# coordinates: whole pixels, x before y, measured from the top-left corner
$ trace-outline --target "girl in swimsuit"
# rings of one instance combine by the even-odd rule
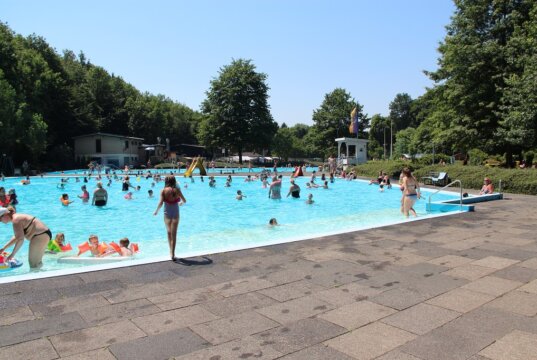
[[[403,169],[403,175],[404,175],[402,184],[403,190],[403,212],[406,217],[408,217],[410,212],[412,212],[414,216],[417,216],[416,212],[413,208],[413,206],[420,197],[419,185],[416,179],[408,168]]]
[[[170,254],[172,261],[177,261],[182,260],[175,257],[175,250],[177,238],[177,232],[180,218],[179,207],[186,203],[186,200],[179,187],[177,187],[176,180],[172,174],[165,177],[165,186],[161,192],[160,199],[157,208],[154,213],[155,216],[164,204],[164,221],[167,231],[168,242],[170,250]]]
[[[13,250],[6,260],[12,260],[21,247],[25,238],[30,241],[28,257],[29,264],[31,268],[39,268],[42,264],[42,258],[49,242],[52,237],[51,231],[42,221],[28,214],[16,213],[13,207],[9,206],[6,208],[0,208],[0,221],[5,224],[12,222],[14,236],[4,247],[0,248],[0,253],[14,244]]]

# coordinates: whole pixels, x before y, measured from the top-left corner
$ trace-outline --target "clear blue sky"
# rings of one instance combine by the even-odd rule
[[[388,106],[397,93],[407,92],[414,98],[420,96],[431,83],[422,71],[437,69],[438,48],[455,7],[451,0],[236,0],[165,0],[144,1],[126,0],[95,0],[89,1],[67,0],[0,0],[0,21],[7,23],[15,32],[25,36],[34,33],[43,37],[59,52],[65,49],[84,52],[91,62],[122,78],[142,91],[165,95],[198,111],[212,78],[217,76],[220,68],[237,58],[251,59],[259,71],[267,74],[272,115],[279,124],[311,123],[312,111],[319,107],[325,95],[338,87],[344,88],[363,106],[367,114],[388,114]]]

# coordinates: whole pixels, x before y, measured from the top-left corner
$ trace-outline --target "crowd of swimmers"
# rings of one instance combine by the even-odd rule
[[[52,240],[52,233],[45,224],[35,217],[27,214],[17,214],[15,207],[19,202],[15,189],[11,189],[6,193],[5,187],[0,187],[0,217],[4,223],[13,222],[14,236],[4,248],[0,248],[0,252],[15,244],[11,257],[18,251],[24,238],[30,240],[29,261],[31,267],[38,267],[44,252],[59,252],[70,251],[70,245],[65,245],[65,237],[64,233],[58,233]],[[90,173],[83,176],[74,176],[74,182],[79,183],[81,177],[84,183],[81,187],[81,193],[76,197],[83,202],[92,204],[98,208],[108,204],[108,192],[103,184],[109,187],[115,182],[120,182],[125,199],[132,200],[135,192],[140,192],[141,187],[133,185],[130,180],[130,175],[119,176],[113,172],[103,176],[99,174],[95,176]],[[100,242],[96,235],[91,235],[87,242],[79,245],[79,255],[89,251],[91,255],[101,257],[117,253],[122,256],[132,256],[136,251],[127,238],[120,239],[119,244],[112,242],[108,244]],[[419,183],[410,170],[406,168],[401,171],[399,182],[399,187],[401,191],[401,211],[407,218],[411,215],[417,216],[414,206],[416,202],[421,196]],[[282,199],[282,184],[283,176],[269,171],[264,171],[258,174],[244,176],[244,182],[260,181],[262,188],[267,189],[268,199]],[[317,173],[314,169],[305,184],[308,190],[318,188],[329,189],[329,184],[335,182],[336,173],[330,172],[328,176],[323,172],[317,179]],[[151,187],[147,192],[149,198],[153,197],[153,188],[164,179],[160,174],[153,174],[149,171],[143,172],[139,171],[136,177],[138,181],[142,178],[151,181]],[[377,184],[380,192],[392,188],[391,180],[389,175],[381,171],[376,178],[371,180],[369,184]],[[301,198],[301,189],[292,175],[286,197]],[[485,178],[480,194],[488,194],[494,191],[493,185],[489,178]],[[67,193],[63,192],[60,197],[60,204],[67,207],[74,202]],[[356,176],[355,172],[351,171],[337,173],[340,179],[353,180]],[[73,178],[62,177],[57,187],[63,191]],[[96,182],[96,187],[91,195],[87,188],[87,183],[94,178]],[[217,185],[217,179],[213,176],[209,176],[208,186],[214,189]],[[248,197],[238,188],[235,199],[241,201]],[[314,204],[313,195],[310,191],[307,196],[305,203],[309,205]],[[225,181],[225,187],[231,187],[234,178],[229,174]],[[270,226],[278,225],[277,219],[273,218],[269,221]],[[26,177],[24,184],[30,184],[30,179]],[[171,177],[175,178],[175,174],[171,173],[166,178]],[[190,176],[190,182],[195,182],[194,177]],[[186,189],[189,184],[185,181],[183,185]],[[204,183],[204,177],[200,175],[200,180]],[[172,259],[176,257],[172,250]]]

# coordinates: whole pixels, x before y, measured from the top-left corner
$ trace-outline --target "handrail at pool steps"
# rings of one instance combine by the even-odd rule
[[[429,195],[428,200],[427,207],[427,211],[431,211],[431,200],[432,196],[449,187],[454,184],[458,184],[459,185],[460,197],[460,210],[462,213],[463,207],[463,191],[462,182],[457,179],[446,185],[440,189]]]

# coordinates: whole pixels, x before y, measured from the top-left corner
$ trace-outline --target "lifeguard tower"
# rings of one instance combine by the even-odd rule
[[[345,168],[350,165],[354,165],[363,163],[367,162],[367,144],[369,141],[364,139],[352,138],[344,137],[342,138],[336,138],[335,140],[338,144],[338,166],[342,166]]]

